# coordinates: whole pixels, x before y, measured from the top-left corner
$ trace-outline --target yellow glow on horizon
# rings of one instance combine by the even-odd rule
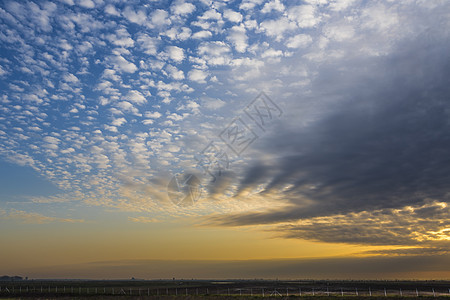
[[[28,224],[20,226],[21,230],[7,233],[3,238],[2,255],[0,263],[6,270],[13,267],[39,267],[105,261],[136,260],[246,260],[259,259],[310,258],[319,258],[345,256],[360,256],[362,252],[378,249],[385,249],[389,247],[375,247],[325,243],[290,239],[273,238],[270,233],[256,231],[243,228],[198,228],[187,226],[183,227],[164,223],[147,223],[118,222],[93,226],[89,224],[62,224],[58,226],[50,226],[46,224],[37,226]]]

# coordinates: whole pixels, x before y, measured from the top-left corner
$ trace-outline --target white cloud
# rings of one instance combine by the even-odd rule
[[[200,106],[197,102],[190,100],[189,100],[185,106],[185,108],[190,110],[194,113],[198,113],[199,112],[199,108]]]
[[[159,42],[160,42],[158,38],[152,37],[146,34],[142,34],[138,36],[137,41],[140,46],[144,51],[144,53],[151,55],[156,55],[157,53],[158,46]]]
[[[71,148],[64,149],[60,151],[62,154],[68,154],[76,152],[75,149],[70,147]]]
[[[262,53],[261,57],[264,58],[271,57],[271,58],[275,57],[279,57],[283,55],[283,52],[281,50],[269,49]]]
[[[295,6],[288,9],[287,15],[290,20],[295,21],[300,28],[308,28],[313,27],[318,24],[319,24],[321,20],[321,16],[316,16],[316,7],[312,5],[298,5],[300,6]]]
[[[346,25],[342,25],[338,26],[333,26],[327,27],[324,29],[324,33],[327,38],[340,42],[351,38],[354,36],[354,30],[352,26]]]
[[[127,30],[124,28],[120,28],[116,30],[115,34],[111,34],[107,36],[108,40],[115,45],[121,47],[133,47],[134,45],[134,41],[131,37]]]
[[[121,117],[122,118],[117,118],[112,121],[111,124],[115,126],[118,126],[119,127],[127,122],[125,118]]]
[[[177,80],[181,80],[185,78],[184,73],[183,71],[178,69],[174,66],[170,65],[168,65],[167,68],[166,68],[169,73],[169,74],[173,79]]]
[[[146,118],[152,118],[156,119],[161,117],[162,116],[161,113],[157,112],[147,112],[144,114]]]
[[[217,41],[213,42],[202,42],[198,48],[198,52],[202,59],[203,59],[210,65],[224,65],[230,62],[230,54],[231,50],[229,46],[225,43],[221,41]]]
[[[226,102],[218,98],[204,97],[201,98],[201,99],[202,103],[202,106],[206,107],[207,109],[214,110],[218,109],[224,106]]]
[[[189,80],[199,83],[206,83],[205,79],[207,78],[208,74],[208,73],[202,70],[196,69],[195,69],[188,72],[188,76]]]
[[[74,4],[74,1],[72,0],[59,0],[59,1],[71,6],[75,5]]]
[[[129,102],[125,101],[120,101],[122,102],[117,103],[117,107],[122,110],[120,111],[128,112],[132,113],[136,115],[139,115],[139,113],[138,109],[133,106],[134,105]]]
[[[282,12],[285,8],[283,4],[279,1],[281,0],[271,0],[271,1],[266,3],[261,11],[263,13],[269,13],[273,10]]]
[[[206,30],[202,30],[202,31],[197,32],[192,35],[192,38],[195,39],[199,39],[208,38],[212,36],[212,33],[211,32]]]
[[[289,48],[303,48],[307,46],[312,43],[312,38],[310,35],[304,34],[299,34],[294,36],[293,36],[288,39],[286,45]]]
[[[141,122],[145,125],[152,125],[154,122],[155,121],[151,119],[148,119],[144,120]]]
[[[282,17],[277,20],[270,20],[264,21],[260,24],[260,28],[264,31],[265,31],[268,36],[275,37],[275,40],[278,41],[282,40],[283,36],[283,34],[287,31],[296,29],[297,27],[295,23],[291,21],[284,17]]]
[[[123,12],[123,16],[129,21],[140,25],[144,25],[147,21],[147,16],[144,10],[142,10],[134,11],[134,9],[128,6],[127,6]]]
[[[59,144],[60,142],[61,141],[57,138],[51,136],[47,136],[43,138],[44,141],[51,144]]]
[[[167,53],[170,59],[174,60],[175,62],[179,62],[183,61],[185,57],[184,54],[184,49],[176,46],[170,46],[166,48]]]
[[[333,0],[335,1],[329,4],[329,8],[335,11],[339,11],[347,9],[349,7],[354,4],[357,0]]]
[[[4,69],[2,68],[4,67],[0,66],[0,76],[3,76],[7,74],[7,71]]]
[[[43,138],[43,141],[47,143],[46,144],[42,146],[48,149],[52,149],[54,150],[58,149],[58,145],[60,142],[61,141],[57,138],[51,136],[47,136]]]
[[[69,44],[67,40],[63,39],[62,38],[58,46],[62,49],[68,51],[72,50],[73,48],[73,47],[70,43]]]
[[[79,79],[74,75],[70,73],[66,74],[63,77],[65,81],[71,83],[75,83],[79,82]]]
[[[241,23],[241,26],[233,26],[231,29],[229,34],[227,38],[233,45],[235,47],[236,51],[241,53],[245,52],[248,46],[248,41],[247,43],[248,38],[246,34],[246,32],[245,28]]]
[[[183,116],[180,115],[175,113],[173,113],[169,115],[168,114],[167,119],[169,119],[175,121],[179,121],[183,119]]]
[[[117,127],[113,126],[112,126],[105,124],[104,127],[106,130],[113,132],[118,132]]]
[[[170,18],[169,20],[167,11],[161,9],[157,9],[152,13],[150,17],[151,19],[151,24],[156,27],[160,27],[166,25],[170,25],[171,23]]]
[[[257,6],[263,3],[264,0],[243,0],[241,4],[240,5],[239,9],[244,10],[251,10]]]
[[[223,16],[227,19],[232,22],[238,23],[242,21],[243,17],[239,12],[234,11],[230,9],[226,9],[224,12]]]
[[[105,69],[102,75],[102,78],[114,80],[112,81],[120,81],[121,77],[117,75],[115,70],[111,69]]]
[[[214,9],[212,9],[203,13],[203,15],[198,18],[201,20],[220,20],[222,19],[221,14]]]
[[[138,67],[137,69],[136,65],[128,61],[120,55],[116,55],[111,57],[111,61],[113,64],[113,68],[118,71],[129,73],[133,73],[137,71]]]
[[[93,8],[95,7],[95,3],[91,0],[79,0],[79,5],[85,8]]]
[[[120,16],[120,14],[117,10],[116,7],[110,4],[108,4],[105,8],[105,12],[108,14],[115,16]]]
[[[93,48],[92,44],[87,41],[83,41],[82,43],[77,46],[77,50],[84,54],[86,54],[89,50]]]
[[[171,12],[176,15],[185,15],[190,14],[195,11],[196,7],[191,3],[185,2],[182,0],[177,0],[171,7]]]
[[[190,28],[186,27],[182,27],[180,32],[178,33],[177,34],[177,38],[182,41],[186,40],[187,39],[191,36],[191,32],[192,32]]]
[[[28,155],[27,154],[13,153],[14,154],[7,156],[8,160],[21,166],[34,166],[36,163],[34,159]]]
[[[364,9],[362,16],[362,25],[363,27],[372,29],[383,32],[388,30],[390,28],[395,25],[399,22],[397,13],[394,9],[388,8],[382,4],[378,4]]]
[[[134,90],[130,91],[129,91],[126,97],[126,99],[133,103],[139,104],[143,104],[148,101],[147,100],[139,91]]]

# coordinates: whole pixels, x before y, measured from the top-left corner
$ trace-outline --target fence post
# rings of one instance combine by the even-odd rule
[[[420,296],[419,295],[417,287],[416,290],[416,297]]]
[[[263,298],[265,296],[264,292],[264,288],[262,288],[262,292]]]
[[[301,288],[299,288],[299,296],[301,296],[302,295]]]
[[[400,290],[400,296],[404,296],[402,294],[402,289],[400,287],[399,292]]]
[[[371,288],[369,286],[369,296],[372,296]]]
[[[433,297],[436,297],[435,291],[433,287],[432,289],[433,293]]]

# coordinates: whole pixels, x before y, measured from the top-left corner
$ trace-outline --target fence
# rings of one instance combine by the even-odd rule
[[[0,295],[3,296],[21,295],[25,296],[38,294],[42,295],[63,296],[90,295],[107,295],[156,296],[170,295],[172,296],[217,295],[242,296],[259,296],[263,297],[274,296],[339,296],[390,297],[394,296],[399,297],[415,297],[426,296],[431,297],[450,296],[450,289],[437,288],[425,289],[421,288],[411,289],[393,288],[375,289],[369,287],[363,289],[345,287],[341,288],[332,288],[322,289],[299,287],[244,287],[240,288],[236,287],[225,288],[211,287],[158,288],[152,287],[107,287],[55,286],[15,286],[0,285]]]

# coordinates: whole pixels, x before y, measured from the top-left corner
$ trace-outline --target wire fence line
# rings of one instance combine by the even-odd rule
[[[23,296],[35,294],[60,296],[83,295],[107,295],[156,296],[161,296],[165,295],[176,296],[213,295],[246,296],[259,296],[263,297],[284,296],[347,296],[390,297],[394,296],[399,297],[419,297],[424,296],[431,297],[450,296],[450,289],[434,288],[427,289],[421,288],[412,289],[392,288],[377,289],[367,288],[348,288],[350,287],[320,289],[300,287],[249,287],[239,288],[235,287],[229,288],[203,287],[170,287],[164,288],[146,287],[114,287],[50,286],[16,286],[0,285],[0,296],[17,295],[23,295]]]

